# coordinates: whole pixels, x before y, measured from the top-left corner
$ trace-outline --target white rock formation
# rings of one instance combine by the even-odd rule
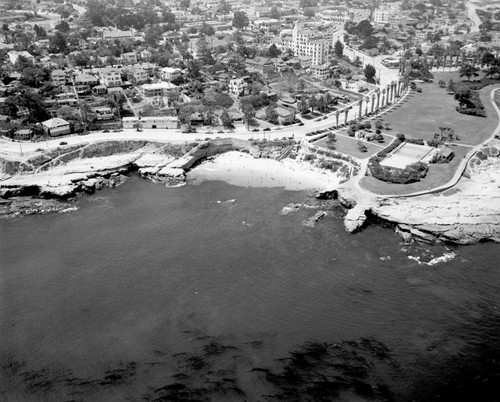
[[[489,158],[471,171],[471,179],[463,179],[452,189],[444,193],[411,198],[386,199],[371,209],[375,214],[386,220],[401,224],[407,224],[422,232],[435,234],[438,238],[464,244],[485,240],[500,241],[500,190],[498,176],[500,169],[500,158]]]

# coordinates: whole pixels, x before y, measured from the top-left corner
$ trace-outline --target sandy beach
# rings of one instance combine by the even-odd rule
[[[248,154],[237,152],[227,152],[204,162],[189,172],[187,176],[189,180],[201,181],[208,180],[222,180],[233,185],[249,187],[282,187],[288,190],[329,190],[334,189],[340,184],[340,178],[336,173],[315,168],[311,164],[290,159],[280,162],[273,159],[256,159]]]

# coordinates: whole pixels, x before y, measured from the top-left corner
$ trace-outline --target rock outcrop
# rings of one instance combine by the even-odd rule
[[[500,182],[497,175],[500,170],[500,158],[496,157],[484,161],[469,172],[470,179],[463,178],[452,190],[437,194],[408,198],[385,199],[371,209],[372,213],[382,219],[398,224],[400,232],[410,233],[415,238],[430,242],[436,239],[461,244],[469,244],[481,241],[500,241]]]
[[[5,196],[28,195],[36,195],[43,198],[53,198],[66,199],[74,196],[81,191],[92,192],[105,186],[115,186],[123,182],[123,174],[129,171],[133,161],[137,159],[139,155],[135,154],[126,154],[94,158],[72,160],[64,165],[59,165],[49,170],[31,174],[18,174],[0,182],[0,186]]]
[[[344,219],[344,224],[345,228],[348,233],[354,233],[362,228],[367,220],[366,211],[370,210],[370,207],[367,207],[361,204],[358,204],[351,209],[349,209]]]

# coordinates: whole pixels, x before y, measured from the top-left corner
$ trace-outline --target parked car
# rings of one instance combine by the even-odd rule
[[[58,144],[62,146],[63,145],[67,145],[68,143],[64,141],[63,141]]]
[[[268,131],[272,130],[268,127],[264,129],[262,130],[264,131]]]
[[[103,132],[101,133],[109,133],[110,131],[111,130],[105,129],[101,131]]]

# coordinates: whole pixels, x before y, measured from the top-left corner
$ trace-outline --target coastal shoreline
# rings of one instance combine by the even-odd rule
[[[171,187],[208,180],[221,180],[237,186],[256,187],[282,187],[288,190],[309,190],[320,201],[335,199],[335,206],[342,205],[346,213],[344,223],[347,231],[351,233],[361,230],[368,223],[380,222],[393,227],[406,243],[415,240],[432,243],[440,241],[458,244],[470,244],[482,241],[500,242],[500,177],[494,176],[500,169],[500,157],[492,158],[481,166],[470,170],[468,178],[461,179],[453,192],[407,198],[390,198],[378,197],[366,199],[357,193],[352,180],[340,173],[320,168],[300,158],[279,161],[267,154],[263,155],[248,148],[248,144],[222,141],[216,144],[204,143],[192,147],[182,157],[161,153],[162,149],[146,143],[128,153],[71,160],[34,174],[15,174],[0,182],[0,217],[11,218],[24,215],[71,211],[75,209],[73,201],[84,194],[91,194],[105,187],[115,187],[126,181],[129,174],[136,172],[154,182]],[[327,202],[325,208],[333,208]]]

